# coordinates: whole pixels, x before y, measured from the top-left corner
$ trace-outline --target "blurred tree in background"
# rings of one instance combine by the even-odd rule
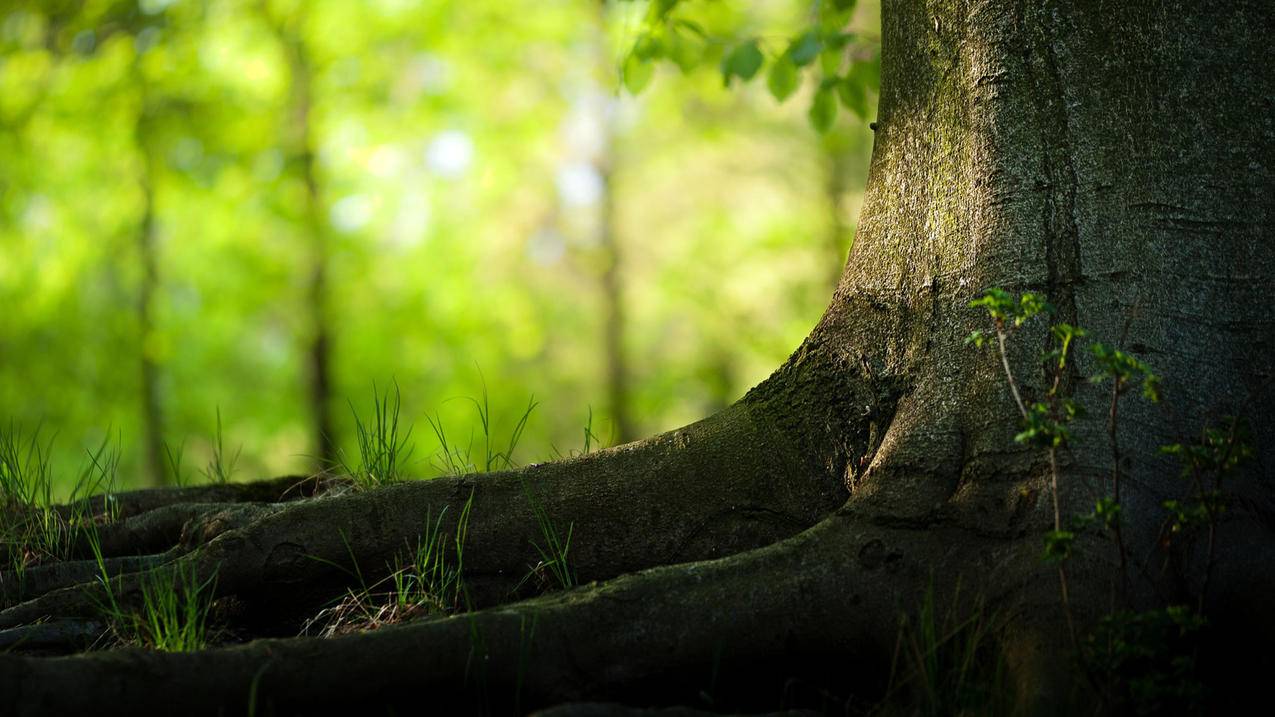
[[[730,90],[694,65],[716,66],[733,49],[716,38],[776,34],[774,56],[813,12],[809,3],[705,3],[695,11],[706,33],[680,35],[673,60],[643,69],[660,77],[636,97],[621,89],[647,5],[593,0],[312,0],[6,0],[0,11],[0,420],[50,438],[61,475],[73,474],[86,448],[118,434],[124,447],[122,476],[134,484],[172,481],[166,446],[192,473],[211,456],[219,411],[229,451],[242,446],[239,478],[309,471],[353,443],[351,409],[367,411],[373,387],[398,382],[408,422],[435,415],[465,441],[476,416],[464,397],[490,394],[497,433],[510,431],[532,393],[540,401],[518,452],[523,463],[579,449],[585,425],[608,443],[692,422],[736,399],[782,360],[817,320],[852,238],[871,145],[867,123],[844,111],[835,121],[815,117],[822,87],[779,75]],[[432,434],[416,431],[415,473],[431,475]],[[862,3],[849,22],[856,28],[878,27],[876,3]],[[858,33],[870,53],[875,29]]]

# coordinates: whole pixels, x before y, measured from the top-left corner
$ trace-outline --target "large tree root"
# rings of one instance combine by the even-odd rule
[[[838,514],[811,530],[777,544],[723,559],[658,568],[561,593],[486,610],[326,640],[292,638],[181,655],[129,650],[56,658],[0,657],[0,694],[6,714],[172,712],[191,714],[233,714],[247,712],[289,714],[383,705],[412,710],[427,702],[431,709],[523,710],[570,701],[601,699],[655,703],[693,703],[718,690],[752,704],[782,706],[791,677],[820,681],[843,690],[878,689],[893,645],[899,610],[908,609],[929,580],[950,582],[957,569],[983,575],[994,568],[967,535],[949,536],[942,530],[919,532],[879,527]]]
[[[809,527],[845,501],[844,487],[815,472],[781,433],[740,404],[710,419],[649,440],[558,463],[535,465],[512,472],[396,484],[381,489],[265,506],[250,503],[228,508],[216,503],[180,507],[146,490],[144,500],[123,496],[135,515],[109,536],[112,556],[170,548],[180,524],[181,544],[202,577],[216,576],[218,595],[235,595],[254,617],[256,632],[291,633],[315,608],[358,580],[372,582],[389,573],[396,559],[414,545],[430,519],[442,516],[445,532],[454,531],[463,505],[473,497],[464,561],[469,597],[476,607],[511,600],[539,557],[533,545],[546,542],[532,505],[541,507],[561,536],[572,530],[570,561],[580,581],[599,580],[649,567],[727,555],[775,542]],[[0,630],[47,618],[92,616],[101,600],[92,587],[66,587],[68,581],[51,579],[21,591],[28,601],[0,612]],[[137,594],[138,578],[124,574],[115,585],[117,597],[126,601]],[[270,491],[243,490],[242,495],[277,494],[287,481],[274,481]],[[201,499],[226,496],[203,493]]]
[[[76,699],[59,686],[75,682],[74,695],[93,694],[122,710],[247,710],[248,691],[281,710],[332,709],[336,674],[357,663],[360,687],[341,691],[352,707],[371,701],[410,706],[422,687],[439,686],[430,704],[518,710],[585,698],[617,699],[658,682],[673,702],[705,690],[704,664],[738,665],[741,676],[762,656],[840,653],[857,629],[873,624],[872,652],[882,650],[894,625],[893,593],[880,593],[868,619],[848,621],[837,593],[856,577],[838,567],[857,560],[869,570],[897,569],[892,553],[877,554],[878,540],[860,560],[851,546],[833,547],[828,528],[803,533],[846,502],[845,466],[867,462],[884,415],[867,383],[845,382],[841,394],[809,394],[782,388],[826,380],[826,372],[799,358],[786,382],[757,390],[744,401],[705,421],[657,437],[578,458],[501,473],[403,483],[363,492],[332,492],[294,501],[298,491],[313,494],[317,484],[284,479],[249,488],[139,492],[120,496],[116,504],[124,520],[99,532],[114,602],[138,605],[146,570],[176,560],[192,566],[199,579],[213,578],[232,631],[241,636],[295,635],[300,624],[351,586],[366,585],[389,573],[435,519],[452,535],[466,504],[471,508],[463,564],[469,613],[338,638],[266,640],[179,656],[128,650],[61,658],[6,657],[0,664],[4,691],[12,711],[71,708]],[[95,561],[43,567],[14,594],[24,600],[0,612],[0,628],[11,642],[67,649],[95,624],[105,597]],[[539,560],[546,529],[572,537],[569,559],[577,581],[615,581],[520,603],[542,587],[525,580]],[[722,643],[746,615],[748,637],[739,645]],[[836,433],[854,437],[813,448],[819,437]],[[817,626],[835,617],[848,627],[830,632]],[[812,416],[818,427],[804,426],[800,416]],[[151,691],[151,677],[169,686]]]
[[[285,476],[274,479],[244,483],[228,483],[175,488],[152,488],[107,495],[96,495],[75,503],[56,507],[62,517],[68,517],[77,510],[86,509],[92,515],[112,514],[118,518],[126,518],[167,506],[185,504],[257,502],[268,503],[289,501],[313,496],[331,481],[321,476]]]
[[[714,558],[770,543],[809,527],[845,500],[844,487],[815,474],[779,431],[755,419],[745,403],[715,417],[656,438],[558,463],[535,464],[519,471],[421,481],[277,505],[219,503],[225,485],[198,494],[198,504],[176,504],[152,490],[120,497],[133,517],[103,532],[103,553],[116,556],[156,553],[180,545],[186,556],[206,578],[216,574],[218,594],[244,601],[261,629],[273,621],[275,634],[289,634],[317,606],[359,579],[373,582],[388,573],[397,558],[413,546],[429,519],[442,516],[445,531],[453,532],[464,504],[473,499],[464,558],[470,601],[479,606],[509,601],[539,558],[532,544],[546,541],[532,509],[539,504],[562,537],[571,528],[571,563],[580,580],[605,579],[651,566]],[[91,616],[101,601],[92,589],[70,587],[70,578],[41,576],[15,593],[26,601],[0,612],[0,630],[51,617]],[[296,481],[288,478],[257,489],[241,489],[239,496],[286,496]],[[125,602],[138,591],[139,580],[125,574],[114,587]],[[76,565],[60,573],[88,574],[88,566]],[[191,496],[189,488],[174,494]]]

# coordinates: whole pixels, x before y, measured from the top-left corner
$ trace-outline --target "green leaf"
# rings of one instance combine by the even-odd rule
[[[680,0],[654,0],[650,5],[648,9],[647,22],[653,24],[657,24],[663,21],[668,14],[675,8]]]
[[[815,31],[808,31],[792,41],[785,53],[797,67],[803,67],[816,59],[823,48],[823,44]]]
[[[854,9],[857,3],[857,0],[832,0],[832,4],[835,9],[840,12],[847,12]]]
[[[809,111],[808,117],[813,127],[820,132],[825,132],[829,130],[836,118],[837,102],[833,88],[830,84],[824,83],[816,93]]]
[[[756,39],[752,39],[739,44],[723,58],[721,65],[724,86],[729,86],[733,77],[738,77],[745,81],[751,80],[761,68],[764,60]]]
[[[775,62],[771,68],[767,80],[768,88],[777,101],[782,102],[795,92],[800,82],[797,68],[789,56],[785,55]]]
[[[708,39],[708,32],[699,23],[686,19],[680,18],[674,20],[672,24],[674,28],[682,28],[696,35],[702,39]]]
[[[703,43],[700,38],[686,35],[672,28],[668,34],[664,43],[668,58],[676,64],[683,73],[687,73],[699,65],[703,58],[704,52]]]
[[[864,89],[856,80],[848,76],[837,82],[837,91],[842,104],[862,120],[866,120],[867,110],[867,104]]]
[[[645,60],[655,60],[661,58],[664,54],[665,49],[664,44],[660,37],[649,33],[645,33],[636,40],[632,52],[638,59]]]
[[[622,68],[623,84],[630,93],[637,95],[648,85],[654,74],[654,64],[650,61],[641,58],[633,51],[626,59]]]

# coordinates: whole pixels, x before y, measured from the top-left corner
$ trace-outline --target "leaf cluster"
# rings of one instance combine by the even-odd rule
[[[841,0],[817,4],[813,19],[805,28],[779,43],[759,36],[734,37],[714,35],[692,17],[686,0],[656,0],[650,3],[641,31],[623,60],[620,74],[624,85],[633,95],[641,92],[653,78],[655,62],[668,59],[685,74],[716,58],[724,87],[748,83],[766,71],[766,86],[772,96],[781,104],[800,90],[804,74],[810,75],[815,83],[807,113],[811,125],[821,133],[833,127],[840,106],[866,121],[869,111],[869,93],[875,91],[879,72],[874,50],[853,33],[845,31],[857,4],[854,0]]]

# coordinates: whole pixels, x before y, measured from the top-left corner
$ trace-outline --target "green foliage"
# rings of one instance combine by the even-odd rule
[[[1182,475],[1189,483],[1187,496],[1163,501],[1165,528],[1159,539],[1160,548],[1168,547],[1179,536],[1207,530],[1208,540],[1196,607],[1175,605],[1141,612],[1115,610],[1104,616],[1094,631],[1077,636],[1068,602],[1066,562],[1073,557],[1080,536],[1095,527],[1114,544],[1119,560],[1117,599],[1127,600],[1132,572],[1145,579],[1150,556],[1137,563],[1124,542],[1118,421],[1122,396],[1137,386],[1143,399],[1153,402],[1161,400],[1160,378],[1144,361],[1104,343],[1093,342],[1088,349],[1098,370],[1090,379],[1093,384],[1111,383],[1107,426],[1112,454],[1111,494],[1097,497],[1092,511],[1063,521],[1058,499],[1060,477],[1055,454],[1072,440],[1068,424],[1084,414],[1081,406],[1059,392],[1076,341],[1088,335],[1084,329],[1061,322],[1050,327],[1051,348],[1043,358],[1050,385],[1043,400],[1024,404],[1006,349],[1006,340],[1030,319],[1053,311],[1043,297],[1028,293],[1018,296],[994,287],[970,305],[985,309],[994,324],[994,333],[972,332],[965,343],[982,348],[994,336],[1006,378],[1022,414],[1023,428],[1015,440],[1045,448],[1049,453],[1055,526],[1044,535],[1044,560],[1058,567],[1063,610],[1088,679],[1098,689],[1103,708],[1114,713],[1158,714],[1170,709],[1190,713],[1200,711],[1206,692],[1198,677],[1196,653],[1206,623],[1202,615],[1214,559],[1217,525],[1228,504],[1222,487],[1224,477],[1253,453],[1243,423],[1228,417],[1221,427],[1205,427],[1198,441],[1163,446],[1160,453],[1177,457],[1182,462]]]
[[[1094,632],[1086,638],[1082,649],[1085,663],[1097,678],[1105,701],[1114,713],[1147,715],[1171,713],[1196,714],[1201,712],[1207,692],[1199,677],[1196,663],[1200,640],[1206,625],[1205,619],[1189,606],[1177,605],[1159,609],[1140,612],[1120,611],[1103,617]]]
[[[1025,292],[1018,296],[1002,289],[993,287],[986,290],[983,296],[970,302],[969,306],[973,308],[984,308],[989,316],[996,323],[997,327],[1007,329],[1020,327],[1027,321],[1039,315],[1053,314],[1053,307],[1040,295],[1030,292]]]
[[[1046,363],[1055,363],[1058,370],[1065,369],[1071,353],[1072,346],[1075,340],[1087,336],[1087,331],[1082,328],[1065,323],[1059,323],[1051,326],[1051,334],[1056,343],[1056,347],[1050,350],[1045,357]]]
[[[1057,563],[1063,562],[1069,559],[1076,536],[1075,532],[1071,530],[1052,530],[1045,533],[1044,538],[1044,550],[1043,557],[1046,562]]]
[[[733,78],[738,78],[743,81],[750,81],[757,73],[763,64],[764,59],[756,39],[749,39],[739,44],[724,56],[721,63],[721,70],[723,81],[723,85],[729,87]]]
[[[798,88],[800,84],[800,77],[797,67],[792,58],[785,56],[776,60],[772,65],[767,77],[768,88],[776,100],[782,102],[792,95]]]
[[[869,110],[868,93],[876,88],[878,71],[875,60],[875,48],[846,30],[854,15],[856,2],[817,3],[806,26],[788,38],[781,50],[754,36],[741,37],[729,32],[711,33],[690,17],[706,11],[681,2],[652,2],[643,21],[643,30],[635,39],[623,62],[621,75],[627,89],[635,94],[646,87],[652,75],[650,66],[663,58],[674,62],[686,74],[712,54],[705,50],[716,45],[726,47],[718,64],[723,86],[730,88],[736,79],[745,84],[758,75],[769,59],[770,67],[766,75],[768,89],[777,102],[783,102],[793,95],[801,85],[801,72],[810,72],[817,84],[807,114],[810,124],[822,134],[834,126],[839,102],[862,120],[867,120]]]
[[[1253,456],[1253,450],[1246,425],[1236,417],[1225,417],[1222,428],[1205,426],[1198,441],[1191,443],[1180,443],[1162,446],[1160,450],[1164,454],[1178,457],[1183,466],[1182,473],[1185,478],[1211,472],[1220,476],[1229,472]]]
[[[820,132],[825,132],[829,130],[836,118],[837,102],[834,85],[825,82],[821,84],[813,99],[809,112],[809,118],[813,127]]]
[[[1143,397],[1153,402],[1159,400],[1159,377],[1153,373],[1148,365],[1135,357],[1102,343],[1095,342],[1089,347],[1101,371],[1089,379],[1095,383],[1101,383],[1111,379],[1114,383],[1114,389],[1117,395],[1122,394],[1129,386],[1137,383],[1141,384]]]
[[[71,489],[84,445],[97,443],[106,424],[123,432],[120,479],[135,488],[152,476],[139,364],[145,356],[155,368],[161,471],[170,483],[195,482],[220,451],[224,476],[238,454],[232,479],[312,472],[318,447],[310,385],[316,329],[326,325],[333,441],[358,463],[355,421],[341,407],[348,396],[357,404],[370,377],[398,377],[405,416],[423,416],[434,397],[464,394],[475,362],[492,368],[492,396],[536,394],[563,397],[522,436],[528,456],[577,441],[576,411],[592,402],[601,435],[614,420],[598,335],[607,314],[597,289],[613,252],[600,239],[604,199],[619,252],[618,280],[644,289],[622,295],[628,405],[634,436],[682,426],[733,400],[782,361],[826,303],[829,267],[842,264],[852,225],[836,226],[822,177],[831,155],[845,168],[839,207],[858,204],[872,133],[842,115],[826,139],[809,132],[807,111],[837,31],[857,34],[841,48],[843,76],[862,66],[871,104],[875,85],[874,7],[843,28],[791,5],[474,2],[166,3],[42,3],[26,0],[0,8],[0,272],[1,416],[28,431],[42,423],[59,437],[48,460],[58,494]],[[786,108],[773,104],[759,80],[794,39],[815,30],[825,48],[801,69]],[[717,69],[725,51],[754,37],[766,61],[748,87],[723,93]],[[139,243],[149,207],[156,269],[147,327],[137,315],[145,277]],[[603,194],[578,203],[563,187],[582,176],[587,190],[605,167]],[[299,148],[297,97],[309,97],[308,148]],[[327,256],[324,296],[309,294],[318,255]],[[464,437],[468,419],[441,409],[450,431]],[[206,418],[224,408],[222,448]],[[307,67],[292,67],[289,42],[304,47]],[[644,95],[615,94],[621,80]],[[836,231],[841,244],[808,240]],[[783,167],[808,167],[796,179]],[[654,71],[669,62],[684,72]]]
[[[1058,448],[1067,444],[1072,439],[1068,423],[1083,415],[1083,409],[1072,399],[1059,399],[1048,403],[1038,402],[1030,404],[1026,415],[1023,419],[1021,431],[1015,435],[1015,441],[1048,448]]]
[[[1219,519],[1227,509],[1228,499],[1222,488],[1225,476],[1253,456],[1253,451],[1246,424],[1234,417],[1225,417],[1222,427],[1205,426],[1196,442],[1161,446],[1160,453],[1177,457],[1182,465],[1181,476],[1189,482],[1189,494],[1180,499],[1168,499],[1161,503],[1169,516],[1168,523],[1171,535],[1183,534],[1191,529],[1203,527],[1213,532]]]

